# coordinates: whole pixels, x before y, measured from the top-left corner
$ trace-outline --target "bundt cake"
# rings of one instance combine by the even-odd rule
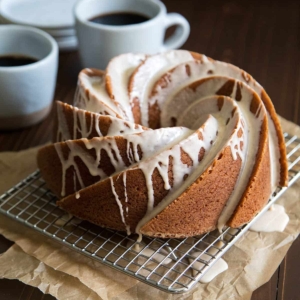
[[[284,140],[278,119],[271,101],[263,88],[246,72],[230,64],[214,60],[200,54],[182,50],[176,50],[150,56],[139,54],[124,54],[112,59],[105,71],[86,69],[80,72],[73,106],[60,102],[56,103],[54,143],[41,148],[37,158],[40,171],[48,186],[59,198],[57,205],[77,217],[108,228],[154,237],[179,238],[197,235],[227,226],[235,228],[247,223],[262,209],[277,186],[287,186],[287,166]]]

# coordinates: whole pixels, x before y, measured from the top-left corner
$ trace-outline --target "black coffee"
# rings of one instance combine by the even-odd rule
[[[4,56],[0,56],[0,67],[10,67],[21,66],[31,64],[38,61],[37,60],[37,59],[27,56],[19,55],[6,55]]]
[[[95,23],[106,25],[110,25],[119,26],[136,24],[144,22],[150,19],[146,16],[138,13],[128,12],[115,12],[113,13],[100,15],[92,18],[88,21]]]

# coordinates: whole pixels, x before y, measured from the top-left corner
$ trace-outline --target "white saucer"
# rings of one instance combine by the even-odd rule
[[[76,30],[74,28],[70,27],[71,28],[59,29],[48,29],[44,28],[41,30],[43,30],[51,35],[56,38],[57,37],[61,37],[76,36]]]
[[[76,50],[78,46],[78,43],[74,26],[73,7],[77,0],[4,0],[0,0],[0,23],[9,24],[30,25],[43,30],[52,36],[57,42],[60,50],[67,51]]]
[[[60,51],[67,51],[76,50],[78,46],[78,41],[76,36],[71,36],[69,37],[63,37],[55,38],[56,41],[59,47]]]
[[[38,28],[46,32],[55,38],[58,37],[63,37],[76,36],[76,30],[72,27],[68,27],[60,29],[56,29]],[[0,13],[0,24],[16,24],[12,22],[10,22],[2,17]],[[1,0],[0,1],[1,3]]]
[[[3,19],[9,23],[34,26],[43,29],[53,29],[57,30],[62,29],[70,29],[74,26],[73,7],[77,0],[6,0],[2,0],[0,3],[0,12]]]

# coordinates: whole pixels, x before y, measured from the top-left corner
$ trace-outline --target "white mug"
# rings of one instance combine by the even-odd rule
[[[92,67],[100,69],[105,69],[110,59],[120,54],[130,52],[152,54],[172,49],[178,48],[183,45],[189,36],[190,28],[188,21],[182,16],[176,13],[167,13],[165,5],[158,0],[81,0],[76,5],[74,9],[76,24],[76,29],[79,42],[80,55],[83,67],[88,68]],[[140,14],[149,17],[149,20],[137,24],[117,26],[111,25],[106,25],[90,22],[90,19],[100,15],[112,14],[119,12],[127,12]],[[175,33],[164,42],[164,37],[166,29],[172,25],[177,25]]]
[[[58,46],[54,39],[48,34],[41,30],[26,26],[12,25],[0,25],[0,56],[26,56],[36,59],[37,61],[26,65],[18,66],[0,66],[0,129],[13,129],[25,127],[37,123],[47,116],[51,108],[55,88],[58,63]]]

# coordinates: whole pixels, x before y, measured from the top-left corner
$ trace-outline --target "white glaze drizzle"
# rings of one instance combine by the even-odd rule
[[[237,108],[236,112],[227,125],[225,126],[219,124],[220,121],[211,116],[207,120],[202,128],[200,129],[203,137],[203,141],[199,140],[199,142],[187,144],[187,147],[183,145],[185,151],[189,152],[194,151],[198,154],[202,146],[205,150],[205,154],[200,163],[198,162],[190,168],[189,176],[183,181],[183,177],[187,169],[185,164],[184,168],[180,162],[180,155],[177,159],[174,154],[171,154],[174,160],[173,168],[174,180],[174,186],[172,189],[172,193],[168,193],[166,197],[155,207],[153,209],[153,196],[149,195],[148,204],[148,210],[146,214],[140,221],[136,227],[136,231],[141,237],[140,230],[143,226],[160,212],[175,199],[177,199],[186,189],[189,186],[209,167],[219,154],[222,149],[229,145],[229,143],[232,139],[236,139],[237,129],[234,127],[240,128],[241,124]],[[148,177],[147,188],[152,190],[150,176],[146,175],[147,169],[146,167],[144,174]],[[229,97],[227,101],[233,105],[232,101]],[[156,159],[160,161],[160,157],[158,155]],[[180,143],[177,147],[181,147]],[[153,210],[149,210],[152,206]],[[174,188],[176,183],[177,188]],[[218,131],[218,138],[217,139],[217,133]]]
[[[111,89],[113,93],[110,97],[117,102],[120,108],[125,114],[129,120],[133,121],[133,117],[129,101],[128,88],[129,80],[132,74],[139,65],[145,60],[146,56],[143,54],[135,54],[129,53],[120,55],[112,59],[109,63],[107,67],[106,73],[106,77],[110,79]]]
[[[95,158],[86,151],[74,141],[69,140],[65,142],[70,150],[66,159],[64,157],[60,143],[54,144],[57,153],[62,166],[62,187],[61,196],[65,196],[66,175],[69,168],[73,166],[75,170],[75,178],[79,181],[80,185],[79,189],[84,188],[83,177],[82,179],[81,173],[75,161],[75,157],[80,157],[92,176],[98,176],[102,179],[106,178],[107,174],[99,166],[101,159],[101,150],[105,150],[109,158],[111,163],[115,169],[115,172],[119,172],[127,167],[126,166],[123,160],[115,138],[113,137],[104,137],[106,138],[81,139],[87,150],[95,149],[96,158]],[[151,130],[136,134],[124,135],[123,137],[127,143],[127,157],[131,164],[138,163],[141,159],[139,155],[139,147],[141,150],[143,159],[146,159],[172,144],[176,143],[183,138],[191,133],[192,131],[186,128],[180,127],[175,128],[164,128],[156,130]],[[128,151],[128,147],[132,152]]]
[[[240,98],[237,103],[244,120],[242,128],[246,135],[244,139],[240,141],[238,139],[232,140],[235,142],[230,144],[233,158],[236,159],[238,154],[242,159],[242,168],[234,190],[227,202],[218,221],[218,227],[220,232],[231,216],[235,208],[241,199],[241,197],[247,186],[252,172],[258,148],[261,128],[263,118],[266,114],[264,107],[259,108],[256,114],[250,113],[250,107],[253,97],[255,96],[259,98],[257,94],[243,83],[236,80],[233,87],[231,96],[233,100],[236,96],[237,86],[240,86]],[[229,78],[225,77],[218,77],[214,76],[206,78],[206,80],[196,88],[192,89],[188,88],[184,89],[177,94],[173,99],[175,103],[184,102],[187,108],[182,112],[178,119],[178,124],[185,126],[190,127],[189,120],[195,120],[197,116],[209,113],[213,114],[216,117],[221,118],[226,115],[222,110],[209,111],[209,103],[208,105],[209,97],[204,96],[211,94],[216,94],[222,86],[228,82]],[[243,146],[247,151],[247,155],[242,155],[240,148],[235,146],[240,142],[244,143]],[[251,144],[251,148],[247,146]]]
[[[203,135],[203,140],[199,140],[198,133],[197,131],[184,140],[180,142],[172,148],[166,151],[160,153],[150,162],[143,162],[138,166],[143,172],[146,179],[146,183],[148,192],[148,206],[146,215],[151,213],[154,207],[154,191],[152,179],[152,174],[156,168],[164,181],[164,188],[167,190],[171,190],[168,173],[170,160],[172,156],[173,173],[173,181],[172,194],[179,188],[182,183],[185,174],[191,175],[198,166],[198,154],[203,147],[206,153],[207,153],[211,147],[211,141],[214,141],[216,137],[216,122],[211,116],[206,123],[204,131],[202,128],[198,131]],[[181,150],[187,153],[192,161],[191,167],[183,163],[181,159]]]
[[[183,50],[174,50],[176,51],[171,51],[160,54],[149,56],[144,62],[138,69],[136,73],[132,76],[131,83],[131,90],[129,95],[131,106],[133,103],[135,98],[139,99],[140,106],[141,112],[141,124],[148,127],[148,102],[147,100],[150,95],[151,90],[155,82],[165,73],[180,63],[193,60],[193,57],[190,52]]]
[[[56,102],[57,120],[57,125],[56,142],[61,141],[68,140],[73,138],[70,133],[67,122],[67,120],[63,111],[63,104],[60,102],[58,102],[57,104]]]
[[[110,177],[111,187],[113,193],[115,197],[115,199],[119,207],[121,217],[122,221],[125,226],[127,234],[129,235],[131,234],[130,227],[130,226],[126,224],[124,213],[123,207],[118,195],[115,189],[114,182],[113,183],[113,179],[114,178]]]
[[[165,75],[169,84],[165,86],[155,94],[155,98],[149,100],[153,103],[157,101],[162,112],[161,117],[161,125],[164,127],[171,126],[170,119],[165,116],[167,115],[171,109],[173,112],[173,118],[181,114],[181,108],[188,103],[181,103],[177,105],[173,98],[180,90],[189,84],[202,78],[214,75],[215,76],[224,76],[241,81],[256,92],[260,97],[263,92],[262,86],[257,82],[247,73],[235,66],[224,62],[208,60],[205,56],[202,56],[202,64],[196,61],[192,61],[179,65],[170,72]],[[280,177],[280,165],[279,161],[280,155],[278,144],[278,139],[274,123],[269,113],[266,109],[267,114],[269,130],[268,129],[271,161],[271,172],[272,176],[271,181],[273,190],[278,186]],[[190,70],[190,76],[187,76],[186,69],[186,65],[188,65]]]
[[[55,143],[54,146],[61,162],[62,168],[62,188],[61,195],[63,198],[66,194],[66,173],[69,167],[74,166],[75,172],[77,174],[79,174],[79,170],[76,164],[73,163],[74,159],[69,156],[67,159],[64,158],[60,143]],[[78,179],[80,184],[80,188],[81,188],[85,187],[82,180],[81,176],[79,176]],[[76,181],[75,174],[73,174],[74,184],[75,189],[76,187]]]
[[[149,258],[151,257],[150,261],[148,262],[149,264],[154,261],[153,260],[164,265],[166,265],[172,262],[172,259],[169,257],[167,257],[168,253],[165,249],[159,249],[159,251],[151,249],[152,248],[144,247],[147,246],[143,243],[135,243],[132,249],[140,254]],[[133,242],[130,240],[128,240],[127,245],[128,248],[132,246]]]
[[[121,116],[126,119],[122,112],[108,96],[105,87],[105,83],[104,76],[94,74],[92,70],[91,70],[88,75],[85,68],[84,70],[80,72],[79,77],[77,88],[74,99],[74,105],[79,108],[84,109],[91,112],[99,113],[103,115],[109,115],[115,117]]]
[[[209,255],[210,253],[212,255],[216,255],[218,251],[217,248],[211,247],[208,251],[209,254],[204,254],[206,253],[199,252],[195,252],[191,254],[192,258],[188,258],[190,263],[194,262],[192,266],[193,267],[192,271],[194,277],[198,274],[197,270],[201,270],[205,265],[205,264],[199,261],[195,260],[197,258],[201,259],[205,261],[210,261],[213,257]],[[216,276],[225,271],[228,269],[228,265],[224,259],[220,258],[214,264],[201,278],[200,281],[202,283],[208,283],[213,280]],[[216,246],[219,248],[222,247],[223,242],[219,241]]]
[[[289,216],[287,215],[283,206],[276,204],[274,204],[265,212],[251,225],[250,229],[251,231],[262,232],[272,232],[276,231],[279,232],[283,232],[289,221]]]
[[[127,172],[123,172],[123,177],[124,189],[125,203],[128,203],[127,186],[126,184],[127,176]],[[128,207],[127,204],[125,209],[126,211],[126,217],[128,217]]]
[[[139,125],[117,118],[109,116],[103,116],[99,114],[94,113],[90,113],[90,124],[88,127],[88,118],[87,114],[88,114],[85,110],[77,108],[78,107],[68,106],[72,109],[73,113],[72,115],[73,127],[72,131],[70,132],[67,121],[67,117],[64,112],[63,108],[65,104],[61,103],[57,103],[57,111],[58,125],[56,137],[56,141],[61,141],[72,140],[80,138],[88,138],[90,135],[93,128],[96,130],[98,138],[103,136],[103,135],[100,129],[100,123],[107,121],[103,119],[109,119],[110,124],[108,129],[107,136],[111,136],[124,135],[128,134],[137,133],[147,130],[152,130],[150,129],[146,129]]]

